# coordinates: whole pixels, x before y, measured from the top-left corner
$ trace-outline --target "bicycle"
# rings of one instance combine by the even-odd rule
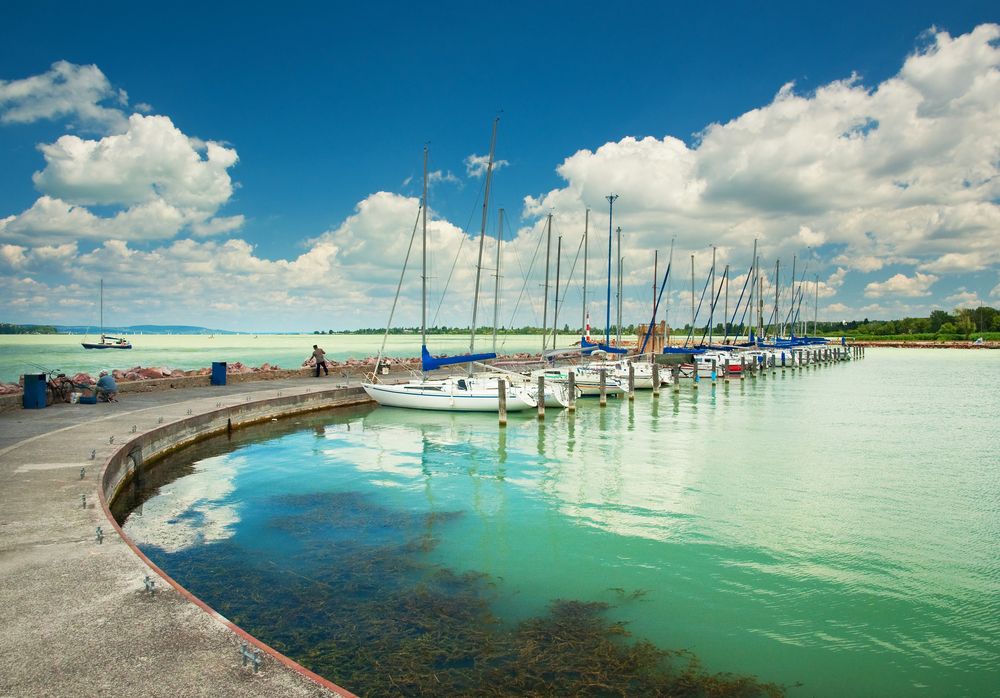
[[[93,386],[75,383],[64,373],[56,369],[47,369],[37,365],[32,365],[40,370],[41,374],[46,376],[46,406],[50,406],[55,403],[70,403],[72,393],[92,390]]]

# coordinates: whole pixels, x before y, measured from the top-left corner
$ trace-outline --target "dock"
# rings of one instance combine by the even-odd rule
[[[327,378],[297,377],[220,386],[199,386],[121,394],[119,402],[90,405],[61,404],[38,410],[12,410],[0,413],[0,580],[0,654],[5,668],[0,674],[0,696],[134,695],[207,696],[352,696],[348,691],[312,673],[243,632],[169,579],[120,535],[106,508],[106,500],[131,470],[163,452],[229,428],[301,412],[368,402],[357,377],[331,377]]]

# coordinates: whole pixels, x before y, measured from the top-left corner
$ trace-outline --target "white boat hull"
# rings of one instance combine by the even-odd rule
[[[463,390],[448,382],[377,384],[363,384],[363,388],[370,397],[381,405],[412,409],[467,412],[499,412],[499,397],[496,390],[474,388]],[[506,399],[506,408],[508,412],[520,411],[535,408],[537,404],[521,389],[508,389]]]

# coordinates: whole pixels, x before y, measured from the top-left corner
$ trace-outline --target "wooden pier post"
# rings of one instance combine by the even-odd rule
[[[652,366],[653,393],[652,391],[653,397],[659,397],[660,391],[660,381],[658,364],[656,364],[654,359]]]
[[[538,376],[537,397],[537,417],[541,422],[545,417],[545,380],[543,375]]]
[[[745,380],[746,367],[746,363],[745,356],[741,353],[740,360],[740,379],[741,381]]]
[[[571,370],[568,373],[568,397],[567,395],[568,402],[567,409],[571,411],[575,411],[576,390],[575,381],[575,372]]]
[[[606,368],[601,368],[599,371],[599,403],[601,407],[605,407],[607,402],[606,372]]]
[[[672,387],[674,393],[679,393],[680,389],[680,367],[676,364],[671,367],[672,381]]]
[[[717,360],[713,359],[711,363],[712,368],[711,369],[711,383],[714,388],[717,382]]]
[[[693,364],[692,388],[697,391],[700,381],[699,367],[698,362],[696,357]]]
[[[635,365],[631,362],[628,363],[629,368],[628,375],[628,397],[629,401],[634,401],[635,389],[634,366]]]
[[[781,367],[783,373],[786,367],[786,352],[782,349],[781,356]]]
[[[507,425],[506,387],[506,382],[503,378],[497,380],[498,390],[498,400],[499,426],[504,427]]]
[[[777,376],[777,357],[771,356],[769,358],[772,371],[772,375]]]

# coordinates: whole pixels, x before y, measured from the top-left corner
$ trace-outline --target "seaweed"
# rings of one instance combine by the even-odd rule
[[[517,696],[685,696],[711,698],[785,695],[785,688],[745,676],[708,673],[690,651],[662,649],[645,640],[632,639],[625,625],[609,619],[610,603],[555,599],[545,614],[508,627],[492,611],[498,580],[477,572],[460,573],[426,560],[436,541],[431,532],[459,514],[396,512],[356,493],[322,493],[274,498],[273,505],[282,512],[270,525],[300,541],[282,561],[262,561],[233,541],[223,541],[172,554],[150,551],[181,582],[228,618],[301,664],[363,696],[418,696],[422,695]],[[647,592],[617,589],[610,589],[621,603],[641,599]]]

